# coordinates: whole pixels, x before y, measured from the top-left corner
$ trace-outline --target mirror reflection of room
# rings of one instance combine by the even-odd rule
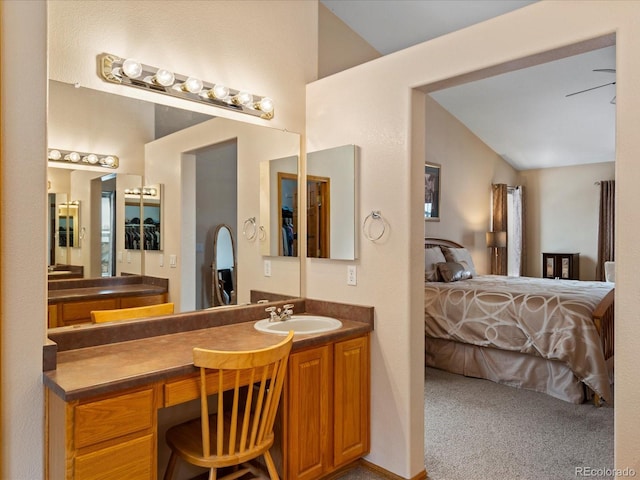
[[[307,153],[307,256],[311,258],[322,258],[346,260],[356,259],[356,148],[353,144]]]
[[[284,256],[298,256],[297,238],[298,230],[297,202],[298,198],[297,191],[297,175],[279,172],[278,175],[278,182],[279,190],[278,197],[279,201],[280,225],[281,225],[279,246],[279,255]]]

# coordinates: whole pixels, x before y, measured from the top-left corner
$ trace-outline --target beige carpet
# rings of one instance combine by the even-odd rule
[[[426,371],[425,394],[425,464],[430,480],[517,480],[613,479],[611,475],[597,475],[598,471],[613,468],[613,408],[606,406],[597,409],[591,404],[573,405],[543,394],[500,385],[486,380],[468,378],[429,368]],[[384,478],[359,466],[340,477],[345,480],[371,480]]]

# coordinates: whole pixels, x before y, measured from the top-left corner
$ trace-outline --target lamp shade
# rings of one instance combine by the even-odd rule
[[[497,231],[493,232],[486,232],[486,241],[487,247],[494,248],[503,248],[507,246],[507,232],[503,231]]]

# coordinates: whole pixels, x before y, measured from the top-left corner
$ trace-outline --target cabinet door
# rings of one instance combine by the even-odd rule
[[[334,356],[334,467],[342,466],[368,453],[369,449],[369,411],[370,397],[369,374],[369,337],[365,336],[342,342],[335,343]]]
[[[331,392],[329,387],[332,383],[331,354],[330,345],[291,354],[289,361],[287,404],[289,420],[288,425],[288,445],[286,449],[287,480],[307,480],[321,477],[327,469],[330,461],[330,430],[329,419]]]

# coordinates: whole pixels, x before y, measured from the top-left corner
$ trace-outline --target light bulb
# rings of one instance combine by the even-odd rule
[[[149,188],[148,193],[149,191],[149,195],[154,196],[158,195],[157,194],[157,190],[154,188]]]
[[[253,101],[253,96],[249,93],[245,91],[240,91],[234,98],[234,103],[243,105],[247,105]]]
[[[274,110],[274,105],[273,100],[268,97],[264,97],[258,102],[257,107],[262,111],[266,113],[272,113]]]
[[[229,88],[223,85],[217,84],[214,87],[208,91],[207,94],[210,97],[208,98],[224,100],[229,94]]]
[[[98,159],[97,155],[93,154],[90,154],[85,157],[85,158],[87,162],[91,164],[95,164],[97,163],[99,159]]]
[[[61,156],[61,152],[59,150],[53,149],[54,150],[50,150],[49,153],[48,158],[52,160],[60,160]]]
[[[122,71],[127,77],[135,79],[139,77],[142,73],[142,66],[140,62],[136,60],[132,59],[126,59],[122,65]]]
[[[74,163],[75,163],[79,162],[81,158],[78,152],[71,152],[65,156],[65,160],[66,159]]]
[[[107,156],[103,158],[100,163],[101,163],[108,166],[113,166],[115,162],[115,160],[113,156]]]
[[[163,86],[168,87],[174,84],[175,79],[175,75],[171,72],[165,69],[159,69],[156,73],[153,78],[154,83]]]
[[[182,85],[182,89],[188,92],[196,94],[200,93],[203,87],[203,83],[200,79],[193,77],[188,77],[186,81]]]

